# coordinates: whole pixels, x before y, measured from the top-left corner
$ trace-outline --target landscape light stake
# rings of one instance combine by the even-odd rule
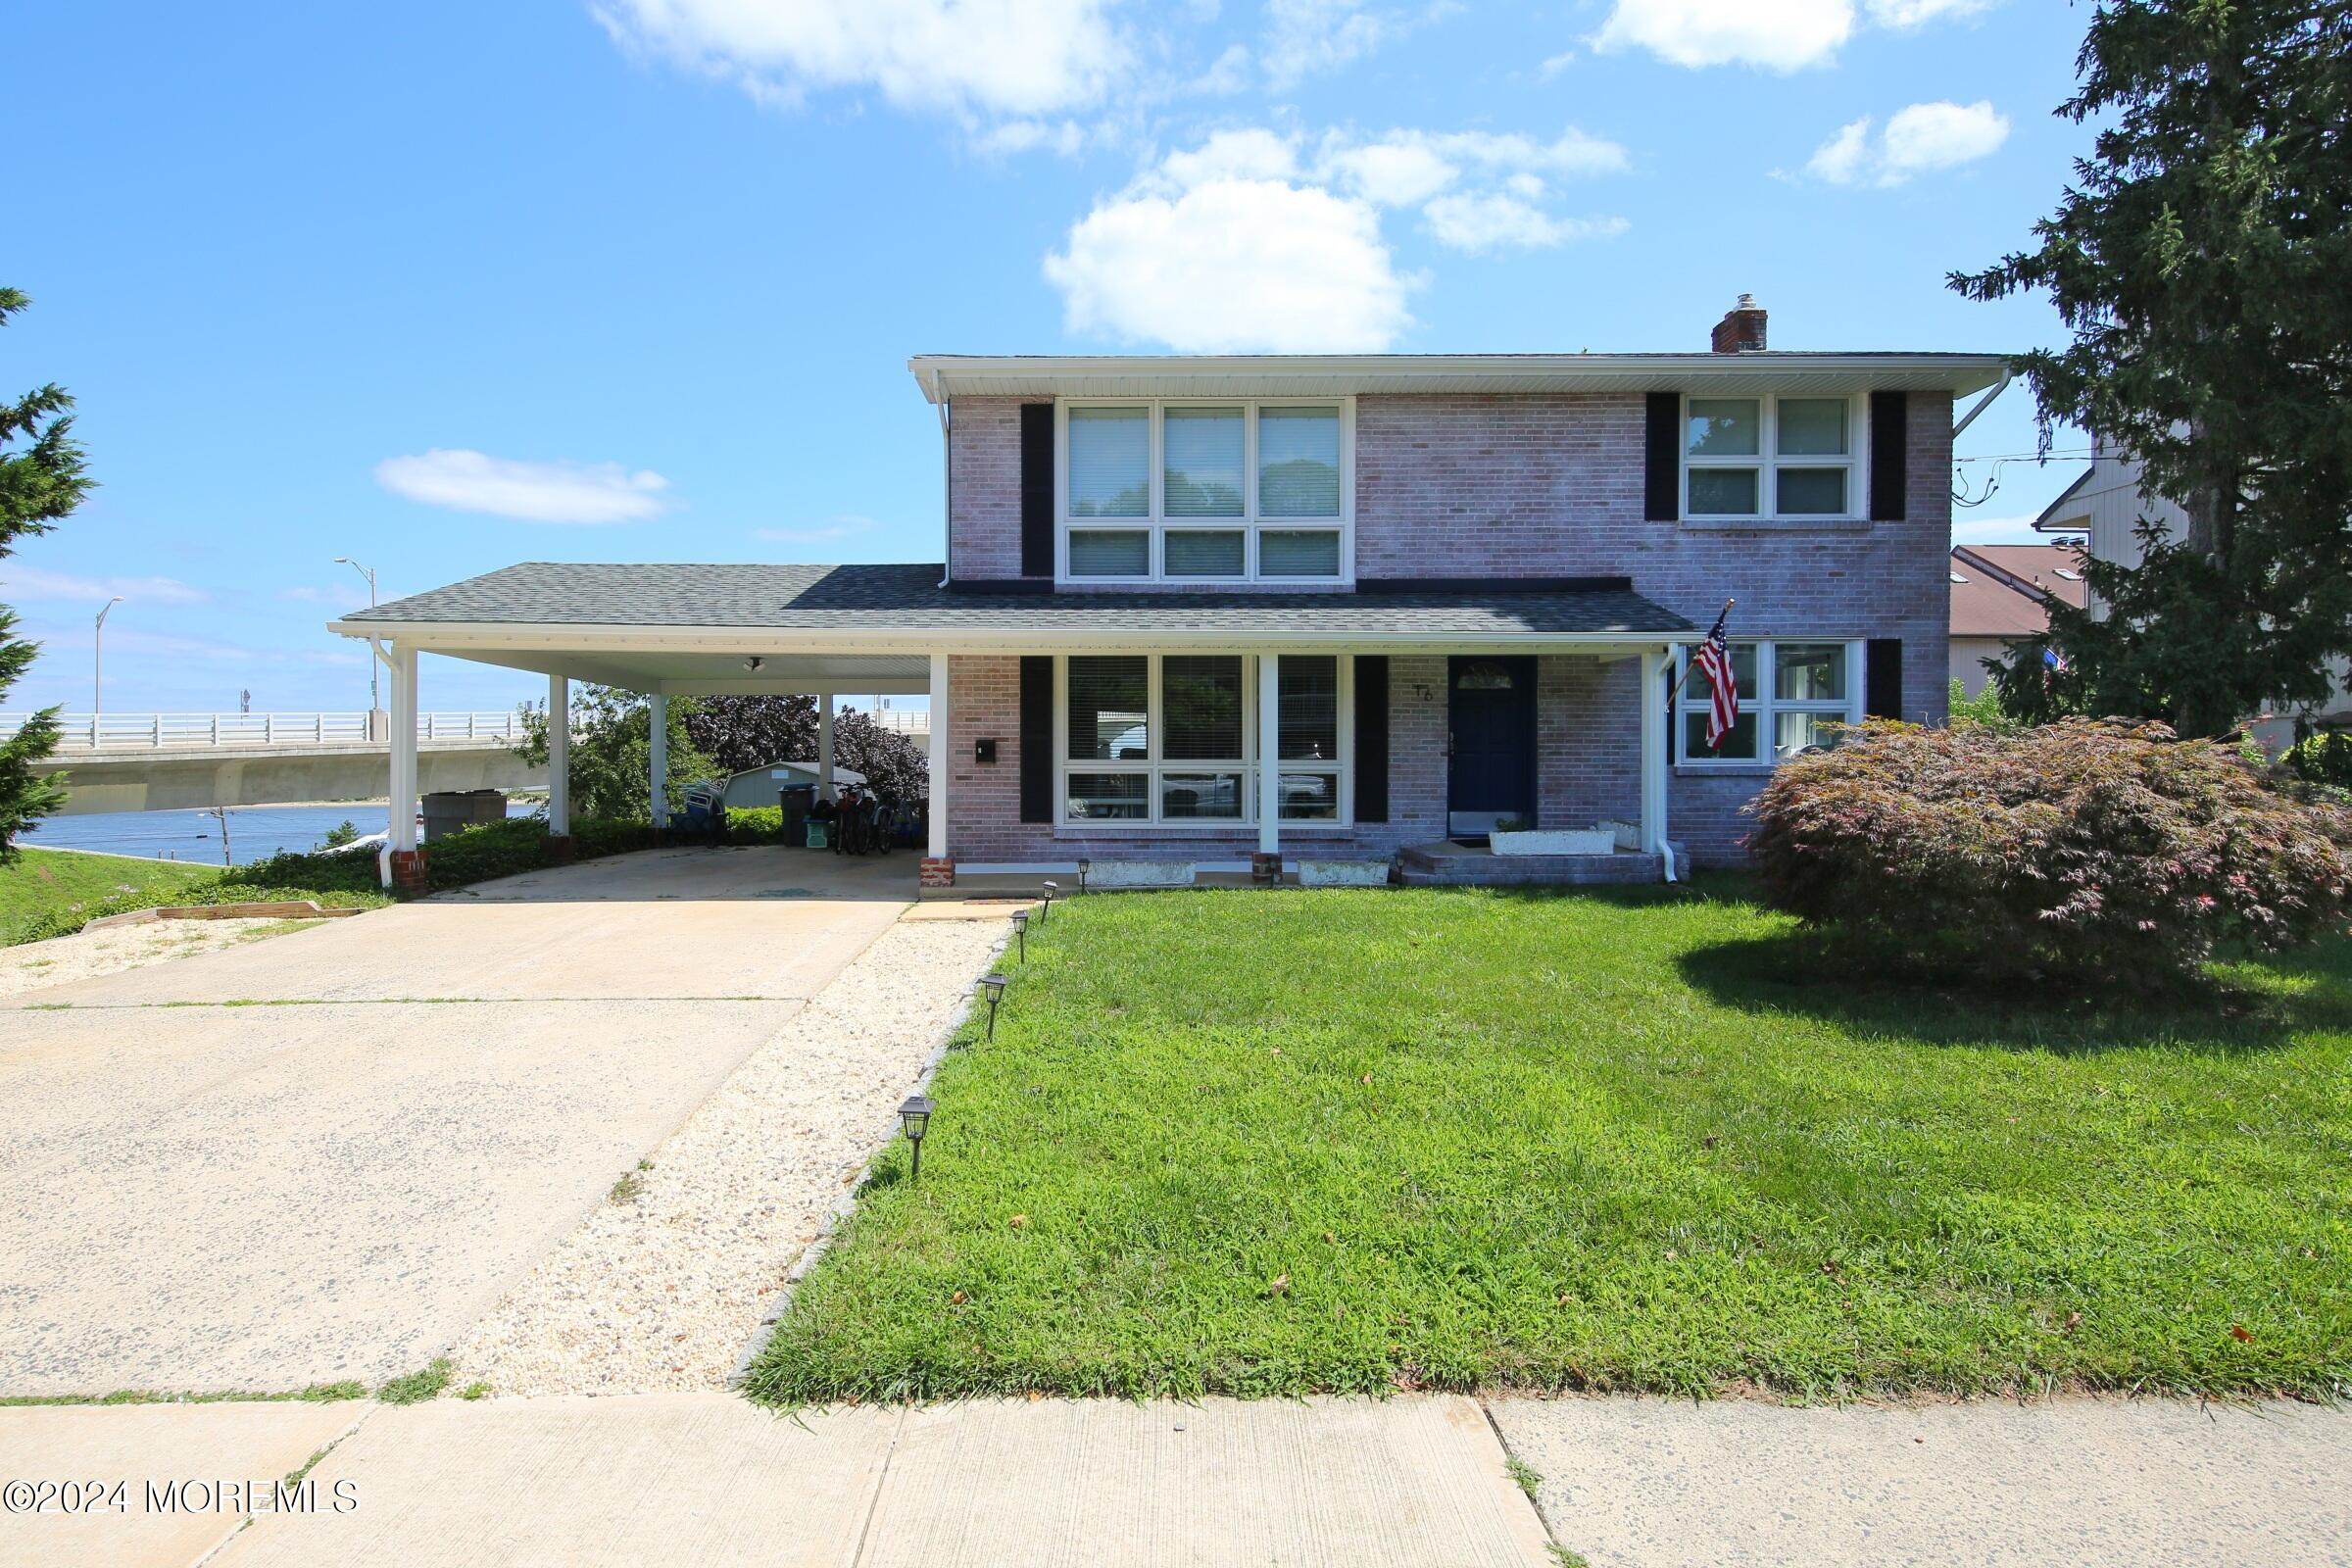
[[[1016,909],[1012,914],[1011,918],[1018,942],[1019,960],[1025,965],[1026,954],[1026,930],[1030,912],[1025,909]]]
[[[911,1146],[910,1181],[919,1178],[921,1142],[926,1135],[929,1120],[936,1108],[935,1101],[920,1095],[907,1098],[900,1108],[903,1129]]]
[[[998,1007],[1006,985],[1006,979],[1002,973],[990,973],[978,981],[989,1006],[987,1029],[987,1040],[992,1043]]]
[[[1045,880],[1042,884],[1044,902],[1040,908],[1039,915],[1040,924],[1049,923],[1051,906],[1058,892],[1058,884],[1052,880]]]
[[[1081,894],[1087,891],[1088,876],[1091,869],[1091,858],[1081,858],[1077,863]]]

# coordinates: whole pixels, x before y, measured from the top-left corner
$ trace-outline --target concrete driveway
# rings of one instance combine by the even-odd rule
[[[372,1383],[418,1367],[449,1345],[817,989],[895,920],[914,892],[911,858],[860,863],[802,851],[662,851],[532,875],[234,949],[13,998],[0,1023],[0,1394],[100,1395],[120,1389],[281,1391],[347,1377]]]

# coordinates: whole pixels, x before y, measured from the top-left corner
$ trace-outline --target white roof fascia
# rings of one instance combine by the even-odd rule
[[[1728,379],[1803,388],[1949,390],[1956,397],[1997,385],[2009,368],[2006,356],[1984,354],[1824,353],[1764,351],[1740,354],[1599,355],[1262,356],[916,356],[907,363],[928,402],[963,395],[1148,396],[1152,388],[1172,394],[1340,395],[1450,391],[1672,390],[1697,383]]]

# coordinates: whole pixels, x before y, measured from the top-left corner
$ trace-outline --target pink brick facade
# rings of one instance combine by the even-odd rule
[[[1355,405],[1355,566],[1358,579],[1628,576],[1635,591],[1704,628],[1732,596],[1734,636],[1901,640],[1903,715],[1933,722],[1944,718],[1952,403],[1947,396],[1914,391],[1909,397],[1907,520],[1833,527],[1724,530],[1643,518],[1643,398],[1639,394],[1361,396]],[[1246,861],[1255,834],[1078,831],[1018,822],[1017,660],[961,656],[950,662],[950,850],[961,863],[1152,857]],[[1638,814],[1638,664],[1545,656],[1539,672],[1539,800],[1543,826],[1575,827]],[[1446,660],[1437,655],[1391,658],[1391,820],[1339,834],[1285,830],[1286,854],[1379,855],[1445,836]],[[968,397],[953,403],[950,467],[954,576],[966,580],[1019,575],[1019,398]],[[1739,812],[1766,777],[1761,768],[1729,773],[1680,769],[1669,785],[1670,832],[1705,860],[1737,859],[1744,823]],[[997,763],[974,762],[973,742],[997,740]]]

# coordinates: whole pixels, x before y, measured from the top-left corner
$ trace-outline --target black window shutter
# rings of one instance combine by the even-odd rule
[[[1902,641],[1898,639],[1871,639],[1867,645],[1865,709],[1867,717],[1898,719],[1903,718],[1902,686]]]
[[[1357,656],[1353,662],[1354,743],[1353,779],[1355,821],[1366,823],[1386,823],[1389,818],[1389,748],[1390,681],[1389,659],[1385,656]]]
[[[1052,822],[1054,815],[1054,659],[1050,656],[1027,656],[1020,658],[1019,727],[1019,820],[1024,823]]]
[[[1870,394],[1870,518],[1875,521],[1905,521],[1908,478],[1908,395],[1901,391],[1881,391]]]
[[[1024,404],[1021,409],[1021,571],[1024,576],[1052,577],[1054,572],[1054,409],[1053,404]]]
[[[1645,519],[1655,521],[1679,520],[1681,506],[1681,393],[1655,392],[1647,395],[1645,425]]]

